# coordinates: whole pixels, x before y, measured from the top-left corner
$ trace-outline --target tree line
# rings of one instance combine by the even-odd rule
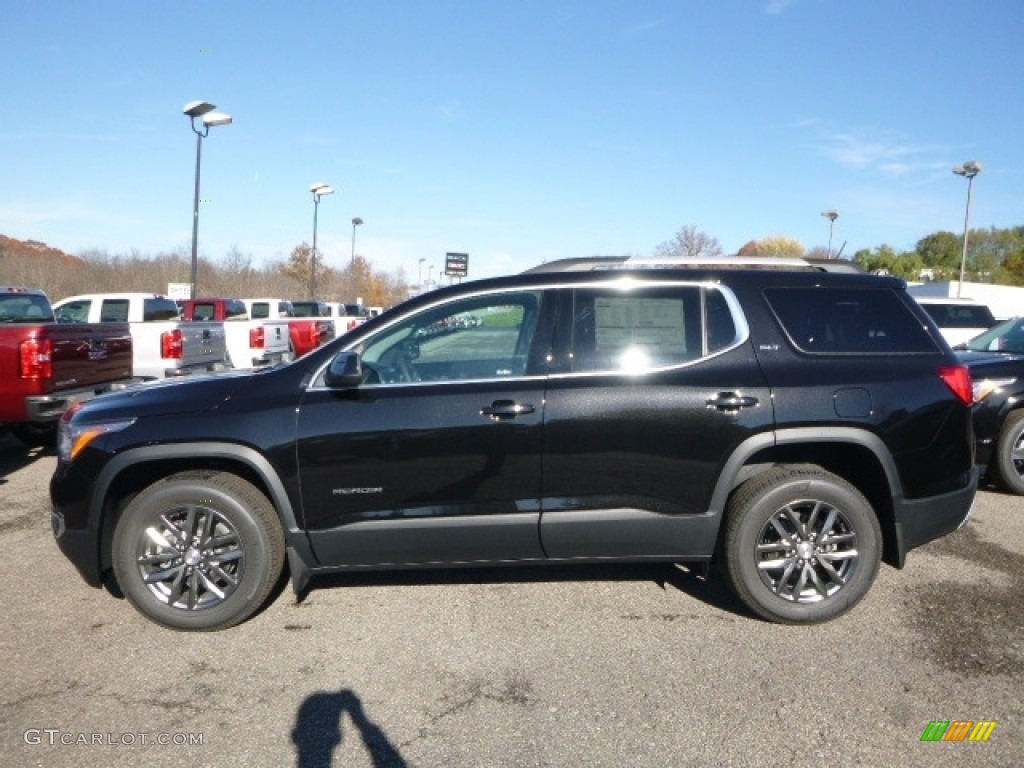
[[[104,250],[90,249],[73,256],[35,241],[24,242],[0,236],[0,284],[19,285],[43,289],[54,302],[70,295],[103,292],[140,292],[165,294],[169,283],[189,283],[191,278],[191,255],[184,249],[150,255],[133,250],[125,254],[111,254]],[[311,247],[303,242],[294,249],[288,259],[254,266],[252,257],[233,246],[220,260],[199,257],[197,295],[245,298],[274,297],[295,300],[309,298],[312,274]],[[361,297],[364,305],[390,307],[408,297],[409,289],[403,269],[390,274],[374,268],[371,262],[358,254],[341,269],[321,263],[319,253],[316,268],[316,295],[321,300],[354,303]]]
[[[870,249],[859,249],[851,258],[866,271],[894,275],[910,281],[959,281],[964,242],[963,236],[940,230],[919,240],[911,250],[900,251],[886,244]],[[968,231],[964,281],[1024,286],[1024,226],[1008,228],[972,229]],[[673,238],[657,246],[653,255],[668,258],[709,258],[722,256],[723,252],[718,240],[691,225],[681,228]],[[807,250],[799,240],[783,235],[772,235],[759,240],[752,240],[741,246],[736,255],[743,257],[805,257],[834,258],[838,255],[821,246]]]

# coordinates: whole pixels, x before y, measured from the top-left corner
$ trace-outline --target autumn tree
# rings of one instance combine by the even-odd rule
[[[749,241],[738,252],[737,256],[756,257],[782,257],[799,258],[804,256],[805,252],[803,244],[794,238],[782,235],[773,235],[754,241]]]
[[[658,245],[653,252],[655,256],[661,258],[714,258],[722,255],[722,247],[717,239],[699,230],[693,225],[682,227],[673,238]]]

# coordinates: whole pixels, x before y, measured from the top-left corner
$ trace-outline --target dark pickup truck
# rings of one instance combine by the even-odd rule
[[[56,323],[51,304],[43,291],[31,288],[0,286],[0,431],[8,430],[28,445],[40,445],[52,441],[59,417],[73,404],[110,390],[123,388],[137,382],[132,377],[132,345],[128,323],[79,324],[69,325]]]

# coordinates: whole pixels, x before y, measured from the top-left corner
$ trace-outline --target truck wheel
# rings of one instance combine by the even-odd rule
[[[29,448],[50,447],[56,445],[57,429],[57,422],[28,422],[12,425],[11,430],[17,439]]]
[[[263,605],[282,572],[285,548],[283,532],[271,502],[251,484],[229,472],[185,472],[161,480],[143,491],[126,507],[115,528],[112,545],[112,563],[119,586],[131,603],[149,619],[175,630],[209,631],[226,628],[245,620]]]
[[[1006,418],[998,438],[994,460],[995,478],[999,486],[1006,491],[1019,495],[1024,495],[1024,410],[1011,412]]]
[[[747,481],[734,492],[727,509],[722,544],[725,576],[737,595],[756,614],[771,621],[792,624],[809,624],[830,620],[849,610],[868,592],[878,572],[881,550],[881,530],[872,507],[858,490],[839,477],[813,465],[770,470]]]

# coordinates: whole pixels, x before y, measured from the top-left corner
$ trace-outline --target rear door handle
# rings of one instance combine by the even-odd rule
[[[499,421],[511,419],[521,415],[532,414],[536,410],[532,404],[525,403],[521,403],[511,400],[496,400],[491,405],[481,409],[480,414],[490,417],[491,421]]]
[[[743,396],[735,392],[720,392],[714,397],[706,401],[706,406],[725,412],[735,412],[742,408],[757,406],[759,402],[758,398],[750,396]]]

